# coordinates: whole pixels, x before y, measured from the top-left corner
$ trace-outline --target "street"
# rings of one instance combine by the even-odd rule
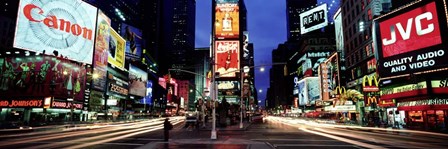
[[[297,148],[446,148],[448,144],[445,140],[448,135],[442,134],[434,134],[427,132],[415,132],[409,131],[395,132],[378,129],[368,130],[370,129],[352,128],[344,126],[338,127],[326,124],[324,125],[298,119],[271,117],[266,118],[265,123],[250,125],[247,130],[227,131],[223,128],[218,132],[218,140],[210,140],[210,131],[184,128],[185,119],[180,117],[171,117],[170,119],[175,128],[170,132],[170,140],[168,143],[163,141],[163,130],[162,128],[163,118],[126,124],[120,124],[104,126],[89,126],[50,131],[35,132],[11,135],[1,135],[0,148],[31,148],[35,149],[44,148],[83,148],[106,149],[147,148],[192,148],[196,149],[201,148],[230,148],[234,149],[245,148],[276,148],[280,149]]]

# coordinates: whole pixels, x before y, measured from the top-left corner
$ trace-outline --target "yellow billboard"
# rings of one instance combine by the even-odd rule
[[[239,38],[239,8],[238,3],[217,3],[215,9],[215,34],[216,38],[221,39]]]
[[[110,37],[109,46],[108,63],[110,63],[112,65],[121,69],[124,69],[125,59],[125,47],[126,43],[125,39],[120,36],[115,30],[111,29],[110,30]]]

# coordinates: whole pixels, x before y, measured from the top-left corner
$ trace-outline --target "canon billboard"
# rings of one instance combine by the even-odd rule
[[[70,59],[88,64],[92,63],[94,39],[96,26],[96,20],[97,8],[94,7],[80,0],[57,0],[47,1],[25,0],[21,0],[19,6],[18,16],[14,42],[14,47],[17,48],[38,52],[52,53],[56,51],[61,55]]]
[[[410,6],[379,18],[375,26],[380,29],[376,32],[376,40],[378,52],[377,55],[380,75],[382,78],[425,71],[445,67],[447,67],[448,61],[448,53],[445,52],[447,45],[441,41],[446,41],[447,35],[442,33],[446,33],[447,25],[446,17],[447,11],[443,8],[445,0],[441,1],[428,1],[420,2]]]

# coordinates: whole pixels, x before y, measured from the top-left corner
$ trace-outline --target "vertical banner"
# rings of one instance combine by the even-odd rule
[[[247,60],[249,59],[251,54],[250,55],[249,44],[249,33],[248,31],[244,31],[243,34],[243,57],[246,61]]]
[[[124,69],[125,59],[125,47],[126,42],[116,31],[111,28],[110,31],[110,35],[109,45],[108,62],[112,65],[121,69]]]
[[[98,15],[97,24],[96,39],[93,65],[94,69],[93,73],[95,77],[94,76],[93,83],[93,88],[103,91],[104,91],[106,84],[106,78],[107,66],[108,54],[110,35],[110,30],[109,32],[111,21],[101,10],[99,10]]]
[[[318,77],[310,77],[306,78],[307,87],[307,91],[309,100],[309,104],[312,105],[320,106],[319,103],[321,103],[320,88],[318,81],[319,80]]]
[[[215,41],[215,50],[216,48],[215,54],[215,58],[216,58],[215,62],[216,64],[215,71],[220,73],[220,77],[236,77],[236,71],[237,73],[240,68],[239,51],[239,41],[235,40],[231,40],[233,41]]]
[[[321,87],[322,96],[322,100],[328,100],[335,97],[335,92],[333,92],[336,88],[340,84],[339,69],[338,53],[334,53],[333,55],[329,57],[326,61],[320,64],[320,70],[319,74]]]
[[[215,8],[215,36],[219,39],[223,39],[238,38],[239,36],[239,9],[238,2],[224,1],[218,1]]]

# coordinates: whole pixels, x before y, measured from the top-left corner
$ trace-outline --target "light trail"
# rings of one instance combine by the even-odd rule
[[[99,141],[92,142],[78,145],[76,146],[69,147],[66,149],[71,149],[84,148],[90,146],[91,146],[108,142],[110,142],[126,138],[141,134],[153,131],[158,130],[163,128],[163,126],[159,127],[158,127],[147,130],[137,132],[121,136],[120,136],[113,138],[103,140]],[[177,121],[172,124],[175,125],[182,122],[183,121]]]
[[[8,146],[18,144],[36,142],[54,139],[72,137],[91,134],[94,133],[104,133],[104,132],[120,130],[127,129],[131,129],[137,127],[145,127],[153,125],[157,125],[163,123],[162,119],[165,119],[163,118],[162,118],[150,121],[144,121],[136,123],[133,124],[136,126],[127,126],[128,124],[107,125],[107,126],[102,127],[98,127],[101,129],[90,130],[79,132],[74,132],[68,131],[64,134],[50,134],[31,137],[16,139],[8,140],[0,143],[0,147],[4,146]],[[175,117],[174,117],[171,119],[180,119]]]
[[[30,149],[49,148],[60,148],[60,146],[64,146],[68,144],[72,144],[82,142],[86,142],[91,141],[97,139],[103,139],[111,137],[120,135],[125,136],[129,136],[127,135],[122,135],[128,133],[139,134],[142,132],[151,131],[163,128],[163,121],[160,122],[148,124],[141,124],[137,125],[144,128],[127,130],[125,131],[121,131],[113,133],[107,134],[91,137],[84,138],[73,140],[58,142],[53,143],[51,144],[47,144],[36,146],[30,147]],[[104,140],[103,141],[99,141],[86,143],[87,144],[102,144],[96,142],[103,142]],[[177,122],[176,124],[181,122],[182,120],[177,119],[173,120]],[[130,126],[126,128],[134,128],[136,127]],[[115,138],[109,138],[111,139],[107,139],[105,140],[110,140]],[[150,126],[152,127],[147,127]],[[110,141],[105,141],[108,142]]]
[[[309,130],[305,128],[298,128],[301,130],[310,133],[326,137],[330,138],[344,142],[355,145],[367,148],[376,149],[386,149],[386,148],[379,146],[369,144],[361,142],[348,139],[332,135],[323,133],[310,130]]]

